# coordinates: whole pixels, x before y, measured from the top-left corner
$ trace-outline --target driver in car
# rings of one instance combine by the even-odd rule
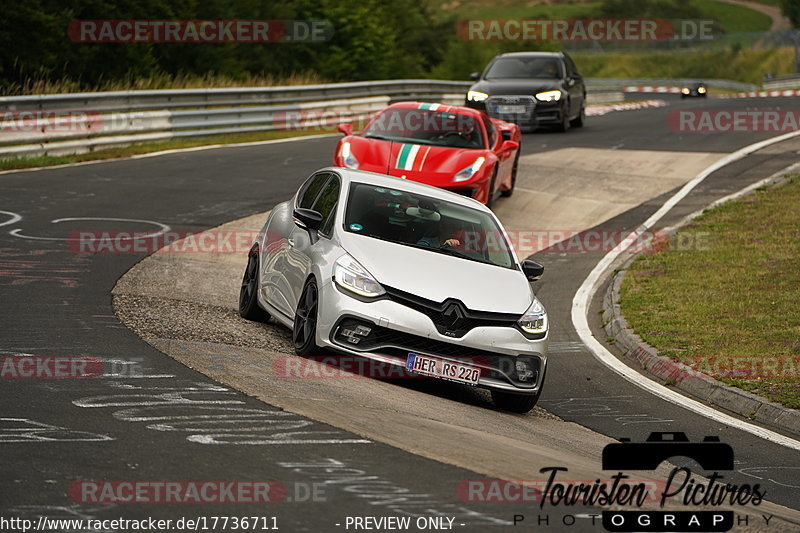
[[[419,208],[409,208],[410,213],[417,218],[427,221],[422,237],[417,242],[418,245],[428,246],[437,248],[446,247],[450,247],[454,248],[460,246],[462,241],[459,237],[462,231],[447,219],[443,220],[441,216],[438,212],[427,209],[421,203]]]

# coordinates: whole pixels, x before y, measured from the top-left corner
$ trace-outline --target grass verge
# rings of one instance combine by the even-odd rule
[[[621,310],[633,329],[662,354],[689,365],[726,383],[757,394],[791,408],[800,408],[800,296],[800,177],[796,176],[787,184],[761,189],[746,197],[711,210],[677,233],[660,249],[639,256],[633,263],[624,280],[621,292]]]
[[[329,133],[334,133],[335,129],[303,129],[296,130],[261,132],[222,135],[156,142],[138,143],[123,147],[110,148],[82,154],[55,156],[9,157],[0,158],[0,170],[21,169],[79,163],[80,162],[123,158],[143,154],[161,151],[195,147],[218,144],[230,144],[280,139]]]
[[[736,49],[732,48],[678,52],[648,52],[603,54],[581,53],[572,54],[582,74],[587,77],[606,78],[687,78],[736,80],[761,85],[764,75],[768,73],[778,75],[791,73],[793,69],[793,49],[788,47],[765,49]]]

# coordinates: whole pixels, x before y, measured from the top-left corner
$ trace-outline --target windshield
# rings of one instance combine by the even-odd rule
[[[546,78],[557,79],[561,78],[561,70],[559,62],[556,58],[546,57],[507,57],[500,58],[493,62],[484,76],[485,79],[515,79]]]
[[[381,139],[397,142],[440,146],[457,148],[480,149],[484,148],[484,142],[480,123],[475,117],[459,113],[443,112],[432,109],[402,108],[393,108],[380,113],[369,125],[364,132],[364,137]],[[424,104],[423,105],[436,106],[436,104]]]
[[[344,231],[425,250],[506,268],[516,269],[516,263],[501,229],[490,215],[475,209],[413,193],[361,183],[352,183],[345,215]]]

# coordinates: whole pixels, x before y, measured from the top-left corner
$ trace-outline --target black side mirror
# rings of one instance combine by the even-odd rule
[[[526,276],[529,281],[538,281],[543,274],[544,270],[544,266],[534,261],[529,260],[525,260],[522,264],[522,268],[523,272]]]
[[[319,229],[323,221],[322,215],[318,212],[310,209],[298,208],[293,211],[293,217],[296,225],[304,229],[311,231],[315,231]]]
[[[473,72],[469,75],[471,79],[476,81],[477,80],[480,78],[480,73],[478,72]]]

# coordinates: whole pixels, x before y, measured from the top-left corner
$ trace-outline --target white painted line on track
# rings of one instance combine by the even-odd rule
[[[620,245],[606,255],[595,267],[584,281],[573,298],[571,316],[573,324],[580,338],[593,355],[602,363],[628,381],[664,400],[694,412],[712,420],[749,433],[763,439],[796,450],[800,450],[800,441],[731,416],[690,398],[654,381],[625,364],[604,347],[592,334],[588,321],[588,309],[595,291],[602,277],[616,258],[630,247],[641,233],[648,230],[709,175],[725,166],[769,145],[800,136],[800,131],[795,131],[749,145],[726,156],[708,167],[686,184],[643,223],[629,234]]]

